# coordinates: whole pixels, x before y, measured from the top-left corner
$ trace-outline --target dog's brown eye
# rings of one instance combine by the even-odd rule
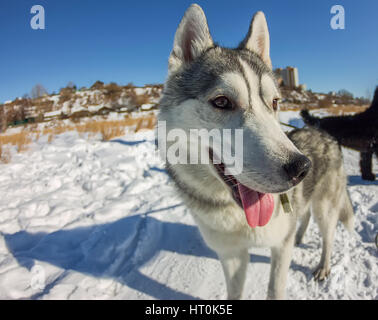
[[[279,106],[279,100],[280,99],[277,98],[273,99],[272,107],[274,111],[277,111]]]
[[[212,100],[211,102],[214,107],[224,109],[232,109],[233,107],[232,103],[231,102],[227,97],[223,96],[218,96],[218,97]]]

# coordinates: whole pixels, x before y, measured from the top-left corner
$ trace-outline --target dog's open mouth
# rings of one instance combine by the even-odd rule
[[[272,215],[274,208],[274,202],[272,194],[259,192],[249,188],[238,181],[234,176],[225,174],[225,166],[223,163],[215,164],[213,160],[213,154],[211,148],[209,152],[211,160],[218,174],[231,190],[234,199],[239,206],[244,210],[248,224],[253,228],[266,225],[269,221]]]

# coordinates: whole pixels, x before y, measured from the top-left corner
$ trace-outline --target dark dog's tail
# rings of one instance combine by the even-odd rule
[[[319,118],[312,116],[307,109],[302,109],[304,110],[301,110],[300,114],[306,124],[311,126],[318,127],[319,127],[320,123],[320,122]]]
[[[370,108],[378,109],[378,85],[375,90],[375,91],[372,103]]]

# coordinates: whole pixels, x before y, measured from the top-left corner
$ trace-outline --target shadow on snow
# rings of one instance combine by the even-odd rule
[[[179,254],[213,259],[217,259],[216,254],[205,245],[197,228],[193,226],[177,223],[162,221],[147,215],[154,212],[166,210],[180,205],[157,210],[137,215],[125,217],[114,222],[66,230],[62,230],[51,233],[32,233],[21,231],[14,234],[3,234],[8,248],[20,265],[30,270],[34,265],[36,261],[43,261],[59,267],[65,270],[59,279],[47,285],[44,291],[30,298],[38,298],[49,292],[56,282],[63,278],[68,274],[67,270],[72,270],[96,277],[111,278],[133,289],[144,293],[157,299],[199,299],[187,293],[180,292],[141,273],[139,269],[150,261],[161,251],[167,251]],[[270,264],[270,258],[262,255],[251,255],[251,261]],[[292,263],[291,268],[307,275],[311,274],[311,269]]]

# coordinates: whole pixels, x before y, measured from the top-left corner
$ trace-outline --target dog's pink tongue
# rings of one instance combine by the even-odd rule
[[[262,226],[266,225],[269,221],[272,215],[274,207],[274,203],[273,196],[267,193],[260,193],[251,189],[250,189],[239,182],[238,187],[239,192],[248,224],[253,228],[257,226]]]

